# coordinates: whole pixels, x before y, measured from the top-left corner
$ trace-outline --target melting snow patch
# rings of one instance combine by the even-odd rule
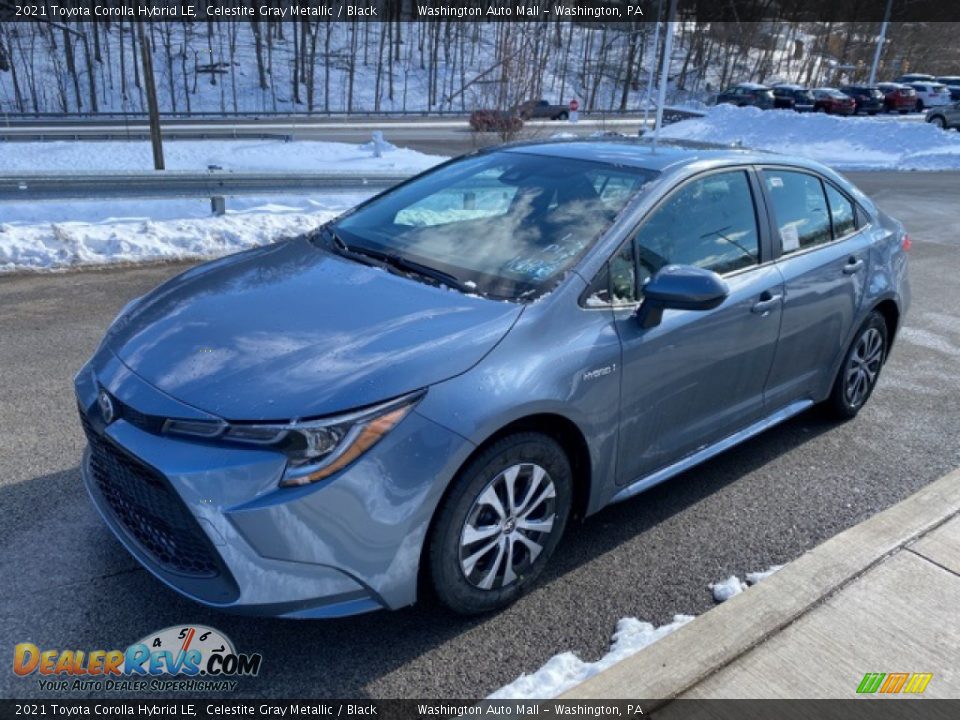
[[[694,619],[687,615],[675,615],[672,623],[658,627],[634,618],[624,618],[619,621],[608,653],[595,662],[585,662],[570,651],[555,656],[533,674],[525,674],[490,695],[487,699],[543,699],[555,697],[667,635]]]
[[[709,585],[715,601],[721,603],[741,593],[749,587],[758,583],[781,569],[784,565],[774,565],[767,569],[762,571],[751,572],[746,574],[746,582],[740,580],[736,575],[732,575],[724,580]]]
[[[714,599],[717,603],[722,603],[747,589],[747,585],[740,580],[737,576],[733,575],[724,580],[716,583],[711,583],[709,586],[712,591]]]

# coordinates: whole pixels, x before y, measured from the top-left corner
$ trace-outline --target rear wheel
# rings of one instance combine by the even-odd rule
[[[441,507],[429,543],[430,578],[437,596],[447,607],[460,614],[475,614],[497,610],[511,603],[534,583],[556,548],[569,516],[572,494],[572,474],[568,458],[556,441],[541,433],[523,432],[500,439],[482,452],[463,469]]]
[[[568,120],[569,116],[568,112],[565,111],[561,111],[555,118],[555,120],[564,121]]]
[[[873,311],[860,327],[843,360],[832,390],[831,395],[826,404],[834,416],[840,419],[849,419],[854,417],[866,403],[873,391],[886,358],[888,343],[887,325],[883,317],[878,311]]]
[[[929,121],[932,124],[941,129],[946,129],[946,124],[945,120],[942,116],[936,115],[931,117]]]

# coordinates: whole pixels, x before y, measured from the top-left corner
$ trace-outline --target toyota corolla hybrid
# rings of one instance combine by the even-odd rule
[[[220,609],[292,617],[332,617],[410,605],[425,590],[461,614],[500,609],[536,582],[570,521],[645,490],[818,403],[843,419],[856,415],[872,394],[909,302],[904,228],[846,180],[820,164],[770,154],[664,147],[605,140],[523,144],[485,151],[451,161],[372,199],[313,233],[193,267],[124,308],[75,382],[80,414],[89,442],[82,465],[86,488],[105,522],[132,554],[159,579],[188,597]]]

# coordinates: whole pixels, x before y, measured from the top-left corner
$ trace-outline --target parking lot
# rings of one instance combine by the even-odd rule
[[[676,613],[699,614],[714,606],[707,583],[789,561],[825,539],[887,507],[960,464],[960,173],[879,173],[849,174],[884,209],[904,222],[914,241],[910,259],[914,303],[871,402],[855,421],[835,426],[811,411],[635,499],[607,509],[568,532],[541,584],[514,606],[499,615],[465,620],[447,613],[429,601],[404,611],[333,621],[284,621],[235,617],[207,610],[169,591],[133,561],[99,521],[81,485],[78,468],[83,442],[72,395],[71,378],[92,352],[110,321],[126,302],[186,267],[182,264],[0,277],[0,578],[0,632],[8,645],[29,641],[45,648],[119,649],[155,630],[180,623],[200,623],[221,629],[241,652],[263,653],[261,676],[241,681],[237,696],[308,697],[478,697],[539,666],[553,655],[570,649],[590,660],[604,653],[618,618],[634,616],[660,624]],[[0,672],[0,692],[5,697],[43,696],[34,679],[20,679],[8,670]]]

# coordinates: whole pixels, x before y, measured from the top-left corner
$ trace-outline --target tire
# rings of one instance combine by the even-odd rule
[[[924,104],[922,100],[918,100],[916,103],[915,108],[917,112],[923,112],[924,108]]]
[[[569,116],[568,112],[564,111],[560,113],[553,119],[560,121],[564,121],[568,120]]]
[[[942,116],[938,116],[934,115],[936,116],[931,117],[928,122],[942,130],[946,130],[946,121]]]
[[[855,335],[853,340],[845,355],[839,370],[830,396],[825,404],[831,415],[840,420],[845,420],[854,418],[869,399],[876,385],[888,351],[888,333],[886,323],[883,316],[875,310],[868,316]]]
[[[905,115],[909,113],[909,110],[907,109],[902,109],[898,111],[900,115]]]
[[[570,512],[572,496],[572,470],[566,454],[553,438],[534,432],[523,432],[503,437],[481,452],[459,473],[438,512],[428,545],[430,580],[439,601],[458,614],[473,615],[501,609],[514,601],[535,582],[553,553],[562,535]],[[513,487],[513,508],[507,494],[507,487]],[[525,524],[545,529],[541,531],[523,528]]]

